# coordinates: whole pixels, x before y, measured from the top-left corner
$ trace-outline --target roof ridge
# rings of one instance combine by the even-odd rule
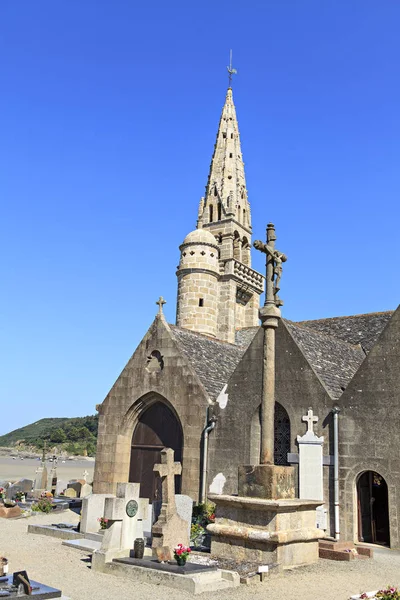
[[[386,311],[380,311],[368,313],[363,313],[352,315],[346,315],[330,317],[325,317],[317,319],[309,319],[293,322],[300,324],[310,322],[314,322],[331,320],[336,319],[348,319],[353,318],[370,316],[374,315],[375,316],[389,314],[393,314],[396,310],[390,310]]]

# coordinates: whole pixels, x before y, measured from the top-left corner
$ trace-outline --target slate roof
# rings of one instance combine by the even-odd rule
[[[368,353],[376,342],[380,334],[393,314],[393,311],[374,313],[340,317],[336,317],[317,320],[299,322],[299,324],[315,330],[335,337],[353,344],[360,343],[363,349]]]
[[[212,339],[205,335],[172,325],[169,325],[176,340],[196,372],[201,382],[205,388],[211,400],[216,400],[224,385],[226,384],[246,350],[247,346],[232,344]]]
[[[311,321],[293,322],[283,319],[290,333],[331,397],[337,400],[347,386],[364,359],[366,353],[371,349],[394,312],[392,311],[380,313],[330,318]],[[242,329],[236,332],[236,344],[226,343],[196,332],[170,325],[171,330],[176,340],[196,372],[211,400],[216,400],[223,387],[228,381],[257,332],[259,326]]]
[[[335,399],[339,398],[366,356],[360,345],[354,345],[342,340],[305,326],[303,324],[295,323],[285,320],[286,326],[303,353],[305,357],[321,381],[331,397]]]

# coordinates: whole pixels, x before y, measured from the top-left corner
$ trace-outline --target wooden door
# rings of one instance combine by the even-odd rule
[[[140,495],[145,498],[149,498],[150,502],[161,498],[160,479],[153,472],[154,465],[160,462],[161,450],[165,447],[172,448],[175,453],[175,461],[182,462],[182,454],[183,438],[181,424],[170,409],[163,402],[156,402],[143,412],[133,433],[129,482],[139,482],[141,486]],[[176,476],[175,481],[175,493],[181,493],[181,476]]]

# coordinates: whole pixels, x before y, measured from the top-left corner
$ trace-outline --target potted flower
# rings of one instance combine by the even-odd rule
[[[15,497],[17,502],[21,502],[24,503],[26,499],[25,497],[25,493],[21,491],[17,491],[19,492],[16,492]]]
[[[107,529],[108,519],[104,517],[100,517],[97,519],[100,524],[100,529],[101,531]]]
[[[187,547],[181,544],[177,544],[179,545],[174,549],[174,557],[176,561],[178,566],[184,566],[186,563],[188,556],[191,551],[190,547]]]
[[[0,499],[5,499],[5,489],[4,487],[0,487]]]

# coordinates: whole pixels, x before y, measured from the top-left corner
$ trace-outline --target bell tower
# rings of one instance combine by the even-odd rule
[[[231,87],[228,87],[220,120],[204,197],[200,201],[197,224],[197,230],[203,230],[212,235],[216,242],[218,261],[217,299],[215,323],[213,329],[217,338],[234,344],[236,329],[258,325],[259,300],[264,287],[264,277],[251,268],[251,237],[252,233],[250,205],[248,198],[238,125]],[[186,326],[179,316],[182,312],[181,308],[184,301],[178,290],[177,325]],[[181,266],[185,261],[181,253],[181,262],[178,271],[178,281],[182,281]],[[200,305],[196,307],[196,314],[206,307]],[[196,315],[196,319],[204,320],[204,310],[202,319]],[[185,289],[189,285],[186,280]]]

